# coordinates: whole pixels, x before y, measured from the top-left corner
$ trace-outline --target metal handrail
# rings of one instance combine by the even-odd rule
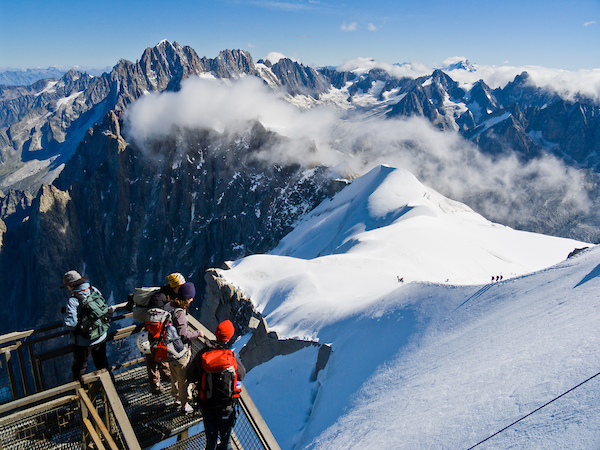
[[[70,344],[38,353],[33,350],[35,345],[48,343],[67,335],[71,332],[63,328],[62,322],[56,322],[39,329],[34,329],[21,332],[13,332],[0,336],[0,351],[4,357],[12,400],[43,391],[47,389],[46,382],[41,366],[43,362],[72,353],[72,348]],[[133,325],[131,325],[109,332],[108,341],[118,340],[128,336],[140,328]],[[113,323],[126,319],[132,316],[129,311],[124,314],[114,316],[112,320]],[[122,303],[112,307],[114,312],[119,312],[125,309],[126,303]],[[19,377],[15,376],[15,369],[18,369]],[[27,359],[22,351],[26,349]],[[31,375],[31,380],[27,379],[27,374]],[[16,351],[16,362],[14,357]]]
[[[101,435],[111,450],[119,450],[107,427],[102,420],[92,401],[85,390],[81,388],[77,389],[80,404],[81,417],[86,429],[89,433],[96,446],[99,447],[99,443],[104,449],[104,445],[100,441],[100,435]],[[98,433],[89,419],[90,416],[93,420],[100,433],[99,435]],[[84,438],[84,445],[87,444],[85,437]]]

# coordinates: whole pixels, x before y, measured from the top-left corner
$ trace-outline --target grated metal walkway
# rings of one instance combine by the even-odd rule
[[[170,382],[163,382],[164,393],[157,395],[150,393],[145,365],[114,376],[115,387],[141,447],[146,448],[178,434],[201,422],[203,417],[198,413],[184,415],[173,405],[167,405],[172,399],[170,392]],[[65,405],[35,413],[15,416],[15,420],[0,427],[0,450],[83,450],[79,405],[75,399]],[[177,448],[205,448],[193,444],[197,442],[204,442],[203,432],[180,442],[188,442],[192,445]],[[104,416],[104,407],[101,399],[97,398],[95,403],[101,416]]]
[[[202,421],[201,415],[197,412],[186,415],[181,413],[175,405],[166,405],[173,400],[170,391],[170,382],[162,381],[163,391],[160,395],[152,394],[149,389],[146,367],[142,366],[115,376],[115,386],[128,417],[142,448],[150,446],[176,435]]]
[[[166,448],[165,450],[205,450],[206,445],[206,441],[204,433],[200,433],[192,436],[188,438],[177,442]],[[235,446],[234,446],[234,448],[240,448]]]
[[[17,419],[1,428],[0,439],[0,449],[5,450],[78,450],[83,449],[81,429],[79,423],[79,414],[77,402],[73,401],[69,404],[48,410],[43,413]]]

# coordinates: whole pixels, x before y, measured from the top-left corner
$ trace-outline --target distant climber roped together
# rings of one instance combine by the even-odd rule
[[[228,320],[221,322],[215,330],[216,340],[206,339],[203,332],[189,329],[187,321],[188,310],[196,295],[195,286],[180,273],[172,273],[167,278],[167,284],[159,287],[136,288],[134,293],[129,295],[127,309],[133,312],[134,323],[145,330],[138,335],[137,346],[145,357],[150,391],[157,396],[163,392],[161,381],[170,382],[172,399],[165,404],[165,408],[174,406],[184,414],[193,414],[195,402],[202,414],[207,441],[206,449],[231,449],[231,431],[236,421],[236,406],[241,390],[241,382],[246,372],[241,360],[231,349],[235,334],[234,324]],[[61,288],[68,287],[70,296],[62,312],[64,325],[69,329],[73,346],[73,379],[81,381],[87,370],[89,357],[92,357],[96,370],[104,369],[111,370],[106,353],[106,343],[113,311],[107,304],[100,290],[90,284],[88,277],[82,276],[75,270],[70,270],[63,275]],[[194,355],[190,343],[201,337],[202,349]]]

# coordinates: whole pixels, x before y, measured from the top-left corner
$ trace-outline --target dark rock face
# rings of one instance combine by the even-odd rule
[[[0,218],[8,222],[7,226],[9,226],[13,229],[20,225],[27,217],[29,208],[31,207],[33,199],[32,195],[25,191],[16,191],[10,188],[6,194],[0,192]]]
[[[306,67],[287,58],[283,58],[271,67],[271,71],[275,74],[277,78],[285,90],[290,94],[295,95],[299,94],[310,95],[317,97],[330,89],[331,85],[330,81],[321,73],[309,67]]]
[[[58,303],[60,279],[56,279],[55,269],[59,266],[69,266],[81,269],[81,263],[77,257],[81,252],[81,244],[76,213],[72,205],[70,195],[52,186],[43,186],[33,203],[29,220],[13,232],[6,232],[0,257],[2,267],[7,271],[1,277],[5,287],[3,300],[5,307],[0,315],[5,322],[2,332],[23,329],[56,321],[60,316],[59,310],[62,305]]]
[[[336,70],[329,68],[321,68],[320,71],[326,79],[330,80],[331,85],[336,88],[339,89],[343,88],[347,83],[356,79],[356,77],[353,73],[347,72],[339,72]]]
[[[153,145],[148,154],[126,143],[121,134],[121,113],[115,111],[107,115],[103,123],[91,130],[53,186],[42,186],[32,205],[29,220],[15,230],[4,233],[4,245],[0,254],[0,267],[7,269],[0,276],[8,286],[4,301],[8,304],[22,304],[20,309],[5,308],[1,314],[5,328],[1,332],[45,324],[59,319],[59,310],[65,300],[65,293],[58,289],[62,275],[66,270],[75,269],[85,273],[107,298],[116,303],[122,302],[135,286],[164,284],[168,273],[180,271],[203,292],[205,269],[249,254],[265,252],[274,247],[300,216],[334,193],[338,186],[326,167],[304,168],[298,165],[255,158],[255,154],[275,142],[282,146],[282,138],[255,124],[244,135],[220,133],[207,130],[186,130]],[[193,307],[201,307],[201,293]]]
[[[254,307],[250,299],[244,297],[243,293],[233,286],[229,285],[221,275],[221,269],[213,268],[209,268],[206,272],[204,278],[206,285],[205,293],[200,312],[201,321],[208,329],[214,332],[219,323],[225,320],[231,320],[234,325],[236,332],[235,337],[243,335],[250,331],[252,322],[257,323],[261,315]]]

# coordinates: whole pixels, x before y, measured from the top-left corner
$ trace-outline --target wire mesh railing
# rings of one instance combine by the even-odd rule
[[[2,425],[0,434],[3,450],[55,449],[58,443],[63,449],[83,449],[81,428],[79,424],[77,401],[73,399],[70,403],[33,414],[27,417],[17,418]]]

